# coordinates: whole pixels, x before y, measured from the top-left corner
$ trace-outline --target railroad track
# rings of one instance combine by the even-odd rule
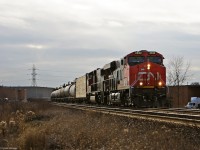
[[[98,112],[106,114],[122,116],[133,118],[150,120],[162,122],[167,122],[175,124],[181,124],[189,126],[193,126],[200,127],[200,111],[198,110],[191,110],[176,108],[175,110],[174,108],[168,109],[149,109],[151,108],[145,109],[133,109],[117,107],[111,107],[88,105],[79,104],[59,103],[51,103],[54,105],[68,108],[73,109],[71,108],[75,109],[91,111]]]

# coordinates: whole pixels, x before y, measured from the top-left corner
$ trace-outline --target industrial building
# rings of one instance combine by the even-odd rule
[[[50,100],[50,96],[52,91],[53,91],[53,88],[45,87],[35,87],[31,86],[19,87],[7,87],[1,86],[0,89],[0,99],[3,99],[8,98],[10,100],[25,101],[44,100]]]
[[[22,88],[18,89],[19,88],[10,87],[6,87],[0,86],[0,100],[9,99],[7,100],[20,101],[25,101],[27,100],[26,89]]]
[[[168,93],[167,98],[171,100],[172,107],[183,107],[190,101],[191,97],[200,97],[200,85],[185,85],[181,86],[169,86],[168,89]]]
[[[50,100],[51,94],[51,93],[53,90],[53,88],[45,87],[21,87],[25,89],[26,89],[27,93],[27,100]]]

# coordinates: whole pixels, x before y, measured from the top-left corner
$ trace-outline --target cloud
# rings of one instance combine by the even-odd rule
[[[37,45],[33,44],[29,44],[25,46],[28,48],[35,49],[41,50],[39,49],[44,49],[46,47],[43,45]]]
[[[196,0],[189,2],[186,0],[168,1],[152,0],[154,1],[144,0],[117,0],[113,1],[81,0],[50,0],[46,1],[34,0],[20,0],[16,1],[6,0],[0,0],[0,7],[0,66],[5,72],[0,74],[0,78],[4,80],[3,84],[8,85],[30,85],[30,75],[27,79],[27,74],[30,74],[33,63],[39,69],[38,82],[45,86],[56,86],[94,69],[99,68],[110,61],[119,59],[132,51],[144,49],[157,51],[163,54],[166,59],[166,64],[168,59],[174,55],[185,56],[186,60],[192,60],[192,70],[199,75],[199,59],[200,21],[198,15],[200,11],[198,7],[200,2]],[[7,82],[12,78],[14,82]],[[52,75],[59,76],[54,78]],[[51,70],[46,72],[42,70]],[[194,80],[200,80],[198,77]]]

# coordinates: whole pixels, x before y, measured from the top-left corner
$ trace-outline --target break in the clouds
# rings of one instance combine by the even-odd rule
[[[200,12],[199,8],[200,4],[199,0],[178,0],[174,1],[156,0],[108,0],[110,1],[103,0],[99,1],[95,0],[21,0],[14,1],[8,0],[0,0],[0,66],[1,70],[0,79],[0,85],[31,85],[31,69],[34,63],[37,69],[37,82],[39,86],[58,86],[94,69],[102,67],[105,64],[113,60],[119,59],[130,52],[143,49],[152,50],[156,50],[164,55],[166,65],[171,56],[183,56],[186,61],[191,61],[191,71],[195,74],[190,82],[200,82],[199,52],[200,42],[200,20],[199,16]]]

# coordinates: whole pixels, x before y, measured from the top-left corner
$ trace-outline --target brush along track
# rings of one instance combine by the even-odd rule
[[[180,124],[190,126],[200,127],[200,114],[199,110],[195,110],[177,109],[149,109],[151,108],[145,109],[130,109],[118,107],[113,108],[111,107],[96,106],[75,104],[63,103],[55,103],[54,101],[53,105],[64,107],[72,109],[76,109],[89,111],[98,112],[106,114],[115,115],[133,118],[150,120],[153,121],[166,122],[176,124]]]

